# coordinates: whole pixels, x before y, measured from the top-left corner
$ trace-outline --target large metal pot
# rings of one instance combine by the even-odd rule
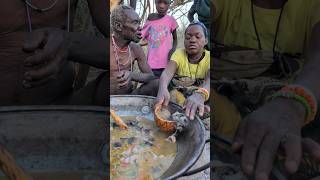
[[[103,148],[106,148],[108,141],[108,130],[106,120],[106,109],[102,107],[81,106],[12,106],[10,107],[0,107],[0,142],[14,158],[17,164],[23,168],[25,172],[35,179],[55,179],[66,180],[92,178],[101,179],[107,179],[107,152],[103,152]]]
[[[198,116],[196,116],[194,121],[190,121],[190,126],[181,134],[177,138],[177,151],[176,156],[173,162],[169,168],[159,179],[173,179],[184,175],[193,166],[200,156],[202,152],[205,145],[204,127]],[[155,98],[154,97],[134,95],[115,95],[110,97],[110,107],[115,110],[118,115],[133,115],[146,117],[148,119],[153,121],[154,120],[152,111],[154,103]],[[170,102],[168,109],[172,112],[178,111],[183,112],[182,108],[178,105]]]

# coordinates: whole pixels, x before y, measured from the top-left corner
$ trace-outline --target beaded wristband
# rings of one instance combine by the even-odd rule
[[[313,94],[312,92],[305,88],[301,86],[297,85],[291,85],[286,87],[283,89],[289,91],[293,91],[298,95],[304,97],[308,103],[311,109],[311,113],[309,117],[305,123],[306,124],[307,124],[312,121],[313,121],[316,115],[317,111],[317,100]]]
[[[205,101],[208,101],[209,98],[209,94],[208,90],[207,90],[204,88],[200,88],[202,87],[198,88],[195,92],[195,93],[199,93],[203,95],[204,95]]]
[[[315,117],[317,112],[317,101],[314,95],[309,91],[305,88],[301,86],[295,85],[290,85],[284,87],[279,91],[275,93],[272,97],[272,99],[276,98],[277,97],[282,97],[286,98],[293,99],[299,102],[305,107],[306,111],[304,125],[308,124],[309,123],[314,120]]]
[[[272,97],[273,98],[282,97],[290,99],[293,99],[300,102],[304,107],[306,111],[305,115],[305,119],[307,119],[309,115],[310,115],[312,110],[311,109],[311,108],[305,98],[302,97],[296,94],[291,92],[287,92],[279,91],[280,92],[276,92]]]

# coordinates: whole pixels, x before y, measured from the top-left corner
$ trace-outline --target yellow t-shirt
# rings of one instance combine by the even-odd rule
[[[304,53],[308,45],[313,26],[320,21],[320,0],[288,0],[284,8],[280,24],[279,29],[276,47],[276,51],[287,53]],[[253,24],[251,12],[251,0],[215,0],[213,3],[216,10],[216,14],[214,18],[214,22],[215,40],[220,43],[230,46],[233,45],[258,49],[258,43]],[[262,49],[267,50],[272,50],[277,24],[280,13],[280,9],[266,9],[258,7],[254,5],[254,12],[256,25],[260,38]]]
[[[177,69],[176,74],[179,76],[187,76],[187,77],[204,79],[207,73],[210,69],[210,52],[206,50],[205,51],[205,55],[203,59],[197,64],[193,64],[189,63],[185,49],[178,49],[172,54],[171,58],[171,61],[174,61],[177,65]]]

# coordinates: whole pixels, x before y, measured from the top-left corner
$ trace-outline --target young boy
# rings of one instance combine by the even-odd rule
[[[177,44],[177,37],[176,30],[178,25],[175,19],[171,16],[167,14],[168,9],[170,4],[170,0],[155,0],[156,5],[157,13],[149,14],[147,21],[143,28],[142,33],[142,37],[146,39],[148,44],[148,56],[147,54],[148,63],[152,70],[155,76],[160,77],[162,72],[166,67],[171,55],[175,51]]]

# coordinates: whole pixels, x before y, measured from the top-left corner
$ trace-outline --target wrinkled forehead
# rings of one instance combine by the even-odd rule
[[[136,21],[140,21],[140,18],[138,14],[132,9],[126,9],[125,11],[126,17],[126,21],[129,22]]]

